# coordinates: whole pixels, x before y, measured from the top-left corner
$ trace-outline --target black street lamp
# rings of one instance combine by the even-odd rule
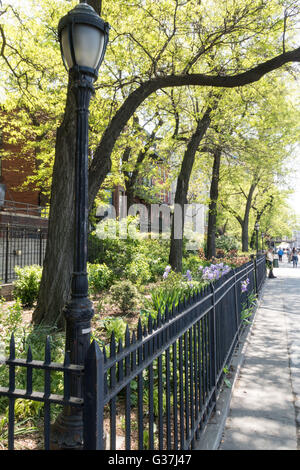
[[[109,25],[98,16],[92,7],[85,3],[80,3],[59,21],[58,32],[63,61],[73,85],[73,89],[77,109],[75,169],[75,190],[74,267],[71,290],[71,298],[65,307],[64,312],[66,323],[66,350],[69,354],[71,364],[83,364],[90,344],[91,320],[94,313],[92,304],[88,297],[87,258],[88,214],[88,125],[89,105],[91,97],[94,92],[93,83],[97,78],[99,68],[104,57],[108,40]],[[65,407],[52,429],[51,448],[70,449],[81,448],[83,441],[83,428],[82,413],[71,407]],[[71,384],[71,396],[82,397],[81,382],[78,378],[74,377]]]
[[[263,251],[263,246],[264,234],[265,236],[264,232],[261,232],[261,241],[262,253]]]
[[[258,255],[258,237],[259,227],[259,223],[257,222],[255,223],[256,237],[256,252]]]

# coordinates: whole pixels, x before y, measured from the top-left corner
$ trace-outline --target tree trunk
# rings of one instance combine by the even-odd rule
[[[252,201],[253,194],[257,184],[256,183],[252,183],[247,198],[246,206],[242,225],[242,251],[247,252],[248,252],[249,248],[248,245],[248,241],[249,233],[248,235],[249,229],[249,217]]]
[[[173,270],[180,272],[182,271],[183,242],[184,224],[184,205],[187,204],[187,199],[190,177],[191,175],[196,153],[200,143],[206,132],[206,131],[210,124],[211,119],[210,117],[211,109],[209,106],[200,121],[198,121],[197,127],[189,142],[185,152],[177,182],[175,197],[175,205],[181,206],[182,216],[181,222],[182,231],[182,235],[175,239],[175,233],[176,229],[175,225],[176,221],[176,217],[174,215],[172,222],[169,262]]]
[[[215,241],[216,229],[217,211],[218,191],[219,179],[221,156],[221,148],[216,148],[214,152],[213,168],[212,172],[212,176],[210,190],[210,199],[208,217],[207,241],[206,254],[206,258],[210,259],[214,256],[216,256],[216,248]]]
[[[65,114],[63,122],[57,131],[55,159],[53,171],[48,232],[48,239],[45,256],[43,273],[39,293],[37,306],[33,315],[33,324],[56,325],[62,327],[64,323],[62,310],[69,297],[71,280],[73,269],[73,256],[74,184],[74,165],[76,130],[76,122],[75,101],[72,90],[72,83],[69,82]]]
[[[266,210],[269,206],[271,208],[273,204],[274,195],[271,195],[268,200],[260,211],[258,211],[253,205],[253,209],[257,211],[256,214],[256,219],[254,225],[255,227],[256,223],[259,223],[261,219],[261,218],[266,211]],[[256,233],[255,229],[253,229],[250,242],[250,246],[252,249],[255,248],[256,240]]]

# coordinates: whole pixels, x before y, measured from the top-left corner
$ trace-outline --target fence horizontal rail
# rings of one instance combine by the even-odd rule
[[[46,343],[44,361],[34,360],[29,347],[26,358],[16,358],[14,340],[12,335],[9,357],[2,362],[9,372],[8,386],[0,386],[0,395],[9,399],[9,409],[8,448],[14,449],[14,408],[16,398],[43,402],[45,419],[44,443],[45,449],[50,449],[50,405],[71,406],[82,410],[84,419],[84,449],[121,449],[136,450],[157,449],[180,450],[193,449],[200,439],[205,426],[215,409],[224,378],[224,368],[229,365],[235,347],[244,324],[242,315],[249,307],[249,293],[258,294],[266,277],[265,256],[254,258],[251,262],[230,271],[217,281],[206,286],[202,290],[175,306],[171,311],[159,312],[155,319],[150,315],[146,325],[140,320],[137,329],[131,333],[127,327],[124,339],[117,342],[113,333],[109,345],[101,349],[96,340],[91,344],[84,366],[71,364],[67,353],[63,363],[52,362],[49,338]],[[54,371],[63,374],[64,386],[63,395],[51,390],[51,375]],[[33,390],[32,370],[44,373],[44,390]],[[82,396],[71,397],[71,380],[82,381]],[[26,386],[22,389],[16,385],[16,369],[22,369],[26,375]],[[248,287],[247,293],[241,287],[245,280]]]
[[[104,365],[104,395],[100,406],[109,408],[110,448],[116,450],[117,408],[118,402],[118,414],[121,406],[125,417],[125,449],[131,449],[130,429],[133,421],[131,400],[137,401],[138,414],[134,420],[138,429],[138,449],[154,449],[155,445],[162,449],[178,449],[179,442],[182,449],[192,448],[210,414],[214,410],[218,388],[224,375],[223,369],[230,359],[243,324],[240,317],[243,307],[247,307],[247,294],[241,291],[241,282],[248,279],[250,290],[254,292],[257,281],[256,264],[250,262],[245,265],[232,271],[219,280],[177,307],[163,315],[159,313],[156,320],[149,319],[148,325],[143,328],[140,321],[137,332],[131,335],[127,329],[123,346],[122,340],[117,344],[112,334],[109,358],[103,349]],[[135,398],[131,389],[133,382],[137,382],[137,390]],[[256,260],[258,266],[263,266],[265,274],[265,259]],[[144,443],[145,421],[148,441]],[[179,413],[179,426],[174,419]],[[148,402],[145,409],[145,389]],[[165,396],[166,404],[162,403],[162,396]],[[158,377],[153,375],[158,369]]]

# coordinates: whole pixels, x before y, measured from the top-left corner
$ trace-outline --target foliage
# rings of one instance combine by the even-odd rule
[[[154,288],[151,292],[151,300],[150,304],[146,302],[146,315],[150,313],[150,314],[155,317],[159,311],[164,314],[167,308],[170,312],[174,306],[177,307],[180,302],[188,298],[200,289],[200,283],[194,279],[192,283],[191,275],[189,271],[184,275],[172,271],[170,266],[167,266],[163,276],[163,281],[159,287]]]
[[[88,276],[88,280],[90,292],[94,294],[98,294],[102,291],[110,287],[113,281],[113,274],[111,269],[107,267],[106,263],[100,264],[94,264],[88,263],[87,268]]]
[[[56,362],[63,362],[64,354],[64,334],[58,332],[53,328],[35,328],[31,325],[24,325],[22,318],[22,309],[20,300],[18,298],[13,304],[8,306],[2,301],[0,308],[0,327],[1,333],[0,354],[7,358],[9,355],[10,339],[12,331],[14,333],[15,347],[19,358],[26,358],[29,346],[30,346],[33,359],[43,361],[46,338],[50,338],[52,360]],[[37,431],[41,424],[39,420],[43,415],[44,406],[42,402],[27,400],[17,399],[15,405],[15,435],[26,434],[32,433]],[[9,408],[8,400],[4,397],[0,398],[0,440],[7,440],[7,431]],[[44,392],[44,372],[37,369],[33,375],[33,391]],[[62,393],[63,387],[63,378],[61,374],[55,372],[51,374],[51,389],[57,393]],[[27,380],[26,375],[26,368],[19,368],[16,377],[16,388],[26,389]],[[8,386],[9,382],[9,373],[8,368],[1,364],[0,360],[0,382],[1,386]],[[58,407],[52,406],[53,418],[60,412]]]
[[[241,319],[244,324],[250,324],[249,318],[251,317],[255,309],[257,302],[257,297],[255,293],[251,292],[250,292],[247,297],[247,301],[243,303],[242,308],[241,315]]]
[[[238,255],[234,250],[234,252],[226,254],[224,257],[220,258],[214,258],[214,257],[208,262],[211,263],[222,263],[229,266],[233,268],[239,267],[248,262],[251,260],[250,256],[246,254],[244,254]]]
[[[15,299],[19,298],[21,300],[22,306],[32,307],[34,303],[37,299],[42,273],[42,267],[35,265],[27,266],[22,268],[17,266],[15,267],[15,271],[17,275],[17,279],[14,283],[13,295]]]
[[[105,263],[112,272],[115,279],[119,279],[126,278],[137,284],[142,284],[156,281],[158,277],[162,275],[165,266],[167,262],[169,241],[164,240],[150,239],[140,232],[138,227],[136,218],[130,216],[120,221],[110,220],[104,221],[99,224],[94,232],[90,234],[90,241],[91,249],[90,262],[97,263]]]
[[[234,237],[227,235],[222,235],[218,237],[217,237],[215,242],[216,246],[217,249],[221,249],[227,252],[231,251],[232,250],[237,250],[240,248],[240,244],[238,242]]]
[[[12,332],[13,332],[19,327],[22,322],[22,307],[21,302],[19,298],[17,298],[13,305],[9,306],[6,311],[4,317],[3,322],[4,326],[9,327],[11,331]]]
[[[133,313],[136,309],[138,304],[139,296],[138,291],[136,287],[131,281],[127,280],[123,280],[114,284],[110,289],[110,293],[113,300],[117,305],[120,309],[123,314],[125,315],[129,313]]]
[[[124,272],[124,276],[128,279],[134,283],[139,285],[144,284],[148,282],[152,279],[152,274],[150,268],[151,260],[145,255],[137,250],[137,251],[133,256],[131,262],[125,267]]]
[[[102,327],[103,326],[107,333],[110,338],[113,332],[114,333],[116,341],[123,340],[126,331],[127,325],[123,318],[119,317],[116,317],[106,316],[101,323]]]
[[[191,130],[191,116],[199,118],[200,111],[208,102],[208,92],[204,94],[201,79],[209,75],[209,86],[245,85],[245,75],[259,81],[259,71],[269,72],[273,63],[285,64],[286,54],[294,59],[293,48],[298,47],[296,29],[299,18],[299,6],[296,0],[285,1],[279,0],[247,0],[243,2],[216,0],[212,2],[201,2],[194,0],[188,2],[141,0],[131,2],[118,0],[114,2],[103,2],[103,17],[112,25],[109,44],[91,107],[90,130],[90,148],[93,153],[90,175],[90,195],[93,200],[105,175],[110,172],[101,189],[123,183],[120,169],[122,156],[127,145],[132,148],[132,158],[126,171],[130,172],[143,145],[145,130],[139,134],[134,127],[135,121],[151,123],[162,120],[155,148],[162,161],[172,168],[172,178],[176,178],[182,155],[182,143],[188,141]],[[66,75],[61,61],[57,33],[57,20],[78,2],[73,1],[51,0],[29,0],[29,8],[21,4],[19,8],[12,8],[6,0],[1,3],[2,26],[1,70],[5,112],[12,117],[7,130],[12,143],[22,143],[37,156],[36,174],[30,181],[40,185],[43,192],[50,193],[50,189],[55,147],[57,151],[56,157],[57,179],[67,177],[70,163],[63,162],[60,154],[66,154],[62,142],[71,147],[75,144],[68,139],[73,120],[67,118],[60,133],[54,132],[64,117],[63,105],[67,90]],[[224,148],[232,178],[227,177],[222,197],[232,210],[240,209],[253,172],[249,159],[268,163],[268,169],[273,170],[270,161],[276,153],[276,161],[281,162],[290,141],[285,136],[296,135],[293,119],[297,123],[297,108],[289,105],[284,110],[284,126],[279,113],[291,82],[288,68],[283,71],[283,79],[274,71],[270,80],[263,79],[256,85],[243,86],[239,96],[222,90],[224,112],[215,112],[213,118],[214,129],[220,129],[219,133],[210,135],[211,141],[219,144],[221,132],[229,144],[230,129],[223,124],[234,120],[232,142]],[[115,250],[113,264],[118,278],[122,277],[128,260],[121,250]],[[65,223],[53,204],[53,225]],[[60,193],[52,196],[64,201],[63,185],[54,184]],[[210,156],[205,152],[203,169],[209,168]],[[137,279],[141,276],[132,264],[129,272]],[[280,54],[285,57],[273,61],[269,59]],[[111,262],[98,260],[111,268]],[[233,222],[230,231],[238,230]],[[62,256],[58,249],[54,256]],[[256,67],[263,61],[264,66]],[[238,190],[240,197],[234,196]]]

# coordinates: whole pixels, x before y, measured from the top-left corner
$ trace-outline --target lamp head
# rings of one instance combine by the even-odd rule
[[[98,71],[103,60],[105,54],[108,41],[109,24],[103,21],[91,6],[85,3],[80,3],[59,21],[58,32],[62,56],[65,67],[69,71],[73,69],[91,76],[96,80],[98,76]]]

